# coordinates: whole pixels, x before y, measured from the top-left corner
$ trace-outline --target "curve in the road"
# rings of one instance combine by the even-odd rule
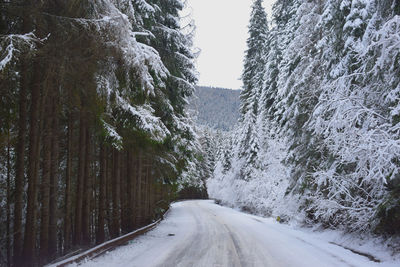
[[[267,219],[247,214],[228,208],[219,206],[210,201],[186,201],[173,204],[167,218],[155,229],[127,245],[96,259],[85,263],[82,267],[122,267],[187,267],[191,266],[202,267],[251,267],[338,267],[342,266],[351,267],[383,266],[362,256],[301,231],[295,230]]]

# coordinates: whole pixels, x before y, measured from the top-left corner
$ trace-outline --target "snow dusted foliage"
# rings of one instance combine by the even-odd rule
[[[100,20],[104,21],[104,24],[99,24],[99,31],[107,33],[105,43],[116,49],[120,57],[128,71],[132,68],[135,72],[136,76],[131,78],[139,79],[141,88],[147,90],[147,94],[151,95],[155,95],[155,79],[157,78],[161,80],[166,78],[169,73],[162,61],[157,51],[152,47],[141,43],[136,40],[136,36],[141,34],[133,31],[133,27],[128,18],[131,12],[133,12],[130,8],[126,9],[125,7],[131,5],[127,3],[123,6],[122,2],[131,2],[128,0],[123,1],[116,1],[116,4],[111,1],[98,1],[97,6],[99,9],[95,11],[101,16]],[[122,10],[121,10],[116,7],[122,7]],[[128,15],[122,12],[127,11]],[[155,76],[151,74],[155,72]]]
[[[162,94],[169,71],[165,66],[157,50],[149,45],[137,41],[137,36],[149,34],[145,32],[135,32],[132,22],[134,17],[138,18],[131,1],[125,1],[98,1],[93,14],[97,20],[102,21],[98,24],[98,30],[101,34],[106,48],[116,51],[109,58],[105,58],[102,67],[97,74],[98,93],[107,99],[107,112],[103,116],[107,123],[129,128],[146,133],[155,141],[161,142],[171,133],[156,114],[150,102],[150,98]],[[122,137],[110,127],[104,127],[107,136],[116,142],[116,147],[120,147]],[[148,13],[138,14],[147,17],[155,11],[151,8],[144,10]],[[141,5],[145,4],[143,0]]]
[[[243,90],[241,94],[242,105],[241,106],[241,113],[244,114],[257,111],[257,98],[260,90],[260,86],[262,83],[262,76],[265,63],[262,61],[264,57],[264,45],[268,36],[268,30],[267,17],[262,5],[262,0],[257,0],[253,2],[251,17],[249,25],[249,32],[250,36],[247,41],[248,48],[246,52],[244,67],[244,71],[242,75],[243,84]]]
[[[262,1],[254,1],[252,15],[249,28],[250,36],[248,40],[249,49],[246,54],[245,67],[243,76],[244,86],[241,96],[242,103],[241,108],[242,117],[238,127],[230,133],[225,133],[220,140],[219,150],[214,172],[214,177],[207,182],[209,196],[221,200],[223,203],[266,215],[282,216],[293,217],[297,209],[296,202],[293,208],[282,207],[283,203],[288,204],[291,199],[285,199],[285,193],[289,182],[286,168],[282,163],[286,154],[285,142],[274,138],[276,134],[273,129],[269,114],[276,94],[276,82],[272,82],[278,75],[277,71],[279,54],[277,50],[278,42],[273,38],[277,36],[277,31],[269,31],[265,12],[262,6]],[[271,91],[264,90],[267,85]],[[265,83],[271,81],[270,85]]]
[[[216,162],[213,177],[207,181],[207,187],[208,193],[211,198],[215,198],[224,201],[224,203],[232,205],[236,205],[237,204],[235,199],[237,195],[233,190],[234,188],[232,182],[235,180],[237,180],[236,177],[228,176],[228,171],[231,175],[233,166],[232,167],[233,153],[233,138],[235,137],[234,133],[237,133],[237,130],[230,132],[223,132],[218,140],[218,150],[216,158]]]
[[[87,11],[84,18],[73,19],[74,23],[88,30],[88,34],[93,35],[99,42],[103,50],[108,52],[101,58],[95,77],[96,92],[100,99],[105,105],[105,109],[99,117],[104,137],[118,149],[122,149],[133,135],[140,136],[140,142],[156,143],[163,146],[158,162],[178,176],[181,171],[186,168],[186,164],[197,164],[191,161],[197,152],[197,141],[192,125],[185,112],[186,98],[190,96],[194,89],[193,85],[197,78],[197,74],[194,68],[194,55],[191,50],[192,40],[192,33],[188,34],[183,29],[180,23],[179,11],[183,8],[183,2],[176,0],[172,1],[144,0],[103,0],[99,1],[85,1],[81,3]]]
[[[7,0],[0,3],[0,154],[1,161],[0,182],[0,223],[7,217],[7,238],[2,234],[0,244],[1,254],[8,252],[8,259],[0,264],[20,266],[43,265],[68,252],[70,248],[88,247],[145,225],[157,217],[176,194],[179,184],[202,187],[205,174],[202,148],[186,109],[187,99],[193,92],[197,74],[194,68],[195,55],[192,50],[192,24],[182,25],[179,13],[184,3],[178,0],[114,0],[32,1]],[[10,149],[16,153],[4,171],[4,157]],[[129,195],[130,208],[124,207]],[[14,210],[15,218],[10,218],[9,211]],[[144,212],[133,212],[134,206]],[[60,207],[66,207],[62,213],[57,212]],[[65,234],[59,226],[65,224]],[[4,186],[4,173],[8,182]],[[129,217],[129,223],[122,222]],[[15,168],[15,174],[9,171]]]
[[[210,197],[217,199],[228,205],[238,207],[255,213],[269,216],[292,217],[296,216],[298,206],[293,199],[285,197],[285,193],[288,186],[288,176],[286,167],[282,163],[286,153],[284,143],[272,139],[266,140],[268,148],[267,150],[261,150],[258,156],[262,166],[258,166],[252,173],[251,179],[247,181],[239,178],[241,171],[240,167],[243,164],[237,144],[238,140],[237,130],[229,133],[222,133],[219,139],[219,149],[216,160],[213,177],[207,181],[207,188]]]
[[[399,139],[397,122],[393,120],[393,111],[397,108],[396,97],[392,98],[393,90],[399,89],[398,66],[394,67],[393,63],[399,55],[398,38],[399,31],[397,15],[386,21],[380,17],[374,1],[364,2],[354,1],[350,7],[350,11],[344,27],[347,39],[344,40],[346,53],[336,67],[332,71],[332,79],[325,84],[323,88],[324,92],[321,96],[310,125],[314,128],[316,134],[323,136],[325,146],[332,156],[325,164],[321,164],[314,172],[313,176],[319,189],[319,194],[310,198],[314,200],[311,206],[316,211],[315,216],[335,224],[347,220],[352,230],[365,230],[376,227],[378,220],[370,220],[380,209],[383,201],[387,196],[386,186],[389,181],[398,177]]]
[[[178,182],[180,194],[185,191],[185,189],[195,190],[195,195],[185,196],[191,198],[205,198],[207,195],[206,182],[213,174],[217,149],[217,139],[220,132],[216,132],[205,126],[195,126],[193,121],[189,123],[193,126],[190,128],[196,131],[191,133],[195,138],[192,140],[186,140],[190,142],[183,143],[181,145],[185,147],[183,151],[186,158],[186,166],[183,171]]]
[[[32,32],[25,34],[11,34],[3,36],[0,36],[0,46],[1,50],[0,59],[0,72],[11,62],[23,52],[26,51],[34,51],[37,43],[44,41],[36,37],[34,33]]]
[[[195,57],[191,50],[192,40],[192,35],[183,32],[178,12],[183,8],[183,3],[179,1],[157,1],[131,0],[119,1],[106,0],[96,3],[94,14],[95,18],[100,21],[98,29],[102,34],[107,49],[111,49],[114,53],[104,60],[96,78],[98,87],[97,91],[107,102],[106,113],[102,115],[105,134],[117,149],[121,144],[123,137],[115,129],[119,128],[142,132],[150,139],[159,143],[166,142],[172,144],[171,150],[160,163],[172,166],[182,161],[186,173],[182,177],[183,181],[188,179],[187,173],[197,165],[196,156],[199,149],[195,134],[190,121],[186,116],[185,107],[187,100],[194,90],[193,84],[197,78],[193,62]],[[179,168],[173,167],[176,173],[180,172]],[[195,178],[199,179],[200,175]]]
[[[258,61],[265,61],[265,67],[257,69],[263,73],[253,73],[250,77],[263,77],[262,87],[250,84],[244,91],[246,97],[242,97],[242,110],[247,111],[255,107],[257,111],[252,113],[244,112],[240,127],[222,143],[213,178],[208,181],[209,195],[229,204],[265,214],[283,216],[287,218],[309,223],[319,222],[328,227],[341,228],[351,231],[370,232],[374,230],[393,233],[398,233],[394,225],[399,224],[399,172],[400,142],[399,138],[400,116],[400,69],[398,64],[400,57],[400,6],[398,1],[352,0],[318,0],[312,1],[290,0],[278,0],[274,6],[273,25],[264,41],[264,47]],[[245,69],[258,68],[256,62],[246,62]],[[242,178],[244,165],[250,166],[246,178]],[[248,132],[257,132],[257,137],[251,136]],[[254,160],[249,161],[249,155],[253,155]]]
[[[265,44],[268,37],[268,31],[267,16],[262,4],[262,0],[257,0],[253,3],[249,29],[250,38],[247,41],[248,49],[245,56],[244,71],[242,75],[243,83],[243,89],[240,96],[241,102],[240,110],[241,112],[241,125],[239,135],[241,136],[239,149],[240,159],[240,178],[244,180],[249,180],[252,175],[253,168],[259,168],[258,155],[260,147],[260,142],[258,134],[258,128],[256,123],[259,112],[260,99],[263,82],[263,74],[265,70],[265,60],[266,48]]]

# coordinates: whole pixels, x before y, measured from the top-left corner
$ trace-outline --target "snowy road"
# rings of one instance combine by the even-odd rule
[[[395,266],[372,262],[365,257],[333,244],[302,231],[292,229],[285,225],[278,224],[272,220],[250,215],[217,205],[210,201],[186,201],[173,204],[168,216],[158,227],[139,238],[135,239],[132,243],[79,266],[90,267],[138,266],[136,267],[159,266],[177,267],[182,266],[202,266],[206,267],[221,266],[262,266],[281,267],[294,266],[298,267],[349,266]]]

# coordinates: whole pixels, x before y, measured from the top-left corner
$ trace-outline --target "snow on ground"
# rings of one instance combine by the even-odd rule
[[[340,243],[344,240],[337,232],[329,231],[318,233],[281,224],[273,220],[243,213],[229,208],[219,206],[210,201],[186,201],[173,204],[167,217],[157,228],[134,240],[129,244],[119,248],[91,261],[86,262],[79,266],[90,267],[138,266],[142,267],[153,266],[247,266],[294,266],[298,267],[347,266],[357,267],[382,266],[386,267],[400,266],[400,259],[391,257],[390,253],[378,247],[372,243],[359,248],[365,253],[373,255],[380,263],[372,261],[365,256],[356,254],[349,250],[333,243]],[[355,243],[356,239],[347,240],[347,244]]]

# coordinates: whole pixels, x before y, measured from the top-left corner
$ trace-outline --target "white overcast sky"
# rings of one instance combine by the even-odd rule
[[[246,40],[248,36],[248,26],[250,15],[252,0],[187,0],[187,7],[191,12],[196,25],[196,33],[194,41],[194,46],[201,49],[201,53],[197,61],[197,69],[200,74],[199,81],[199,85],[219,87],[235,89],[240,89],[242,85],[240,78],[243,68],[244,53],[246,49]],[[275,0],[263,0],[269,19],[271,15],[271,7]]]

